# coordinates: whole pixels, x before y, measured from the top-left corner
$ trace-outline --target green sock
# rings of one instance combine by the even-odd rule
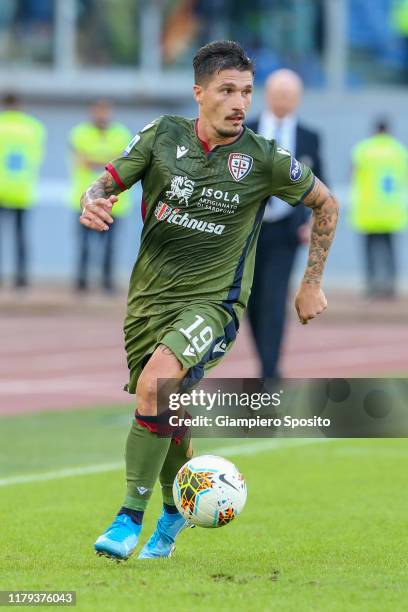
[[[192,453],[188,457],[188,452],[191,439],[190,435],[182,439],[181,444],[177,444],[172,440],[160,473],[160,480],[162,491],[163,503],[170,505],[175,505],[172,491],[174,479],[179,469],[191,458]]]
[[[126,447],[126,467],[127,493],[123,506],[135,510],[144,511],[147,505],[169,449],[172,438],[158,437],[156,433],[152,433],[145,427],[134,421],[128,436]]]

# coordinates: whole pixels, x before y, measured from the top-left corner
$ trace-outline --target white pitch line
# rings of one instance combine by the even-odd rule
[[[74,468],[64,468],[60,470],[34,474],[30,474],[0,479],[0,487],[3,486],[53,480],[80,475],[83,475],[99,473],[104,473],[121,469],[124,465],[123,461],[114,463],[97,464],[85,466],[81,466]]]
[[[37,482],[55,480],[75,476],[79,476],[100,473],[106,473],[123,469],[125,466],[124,462],[115,462],[67,468],[47,472],[22,475],[0,479],[0,487]],[[317,443],[330,440],[325,438],[283,439],[273,439],[261,440],[247,444],[218,447],[207,451],[203,451],[203,454],[212,454],[226,457],[238,455],[251,455],[273,450],[283,449]]]

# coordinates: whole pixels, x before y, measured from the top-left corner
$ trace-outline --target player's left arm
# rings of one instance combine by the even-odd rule
[[[327,300],[321,288],[322,277],[325,264],[334,236],[337,222],[339,206],[337,200],[330,192],[326,185],[316,177],[313,187],[303,200],[304,204],[312,209],[312,224],[308,260],[305,272],[299,289],[295,298],[295,306],[301,323],[305,324],[327,308]]]

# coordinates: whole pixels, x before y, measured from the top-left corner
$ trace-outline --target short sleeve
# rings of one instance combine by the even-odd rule
[[[271,195],[278,197],[293,206],[299,204],[310,191],[314,184],[315,178],[313,173],[309,167],[299,161],[288,151],[275,145],[275,151],[273,156],[272,169],[272,191]]]
[[[133,137],[121,156],[112,161],[106,165],[106,169],[112,176],[115,181],[122,190],[128,189],[143,177],[151,159],[151,155],[160,119],[148,124]]]

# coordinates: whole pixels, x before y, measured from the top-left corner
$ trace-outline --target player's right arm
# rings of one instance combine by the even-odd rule
[[[143,177],[145,172],[151,161],[151,153],[160,119],[143,128],[132,140],[122,156],[106,165],[106,172],[91,185],[81,197],[81,210],[80,223],[86,227],[102,232],[108,230],[113,221],[111,214],[112,207],[118,200],[118,195],[123,191],[129,188]]]
[[[110,214],[112,207],[118,200],[117,196],[122,190],[115,182],[111,174],[107,170],[103,175],[94,182],[81,197],[80,201],[82,210],[80,218],[80,223],[89,229],[93,229],[99,231],[106,231],[113,222],[113,218]]]

